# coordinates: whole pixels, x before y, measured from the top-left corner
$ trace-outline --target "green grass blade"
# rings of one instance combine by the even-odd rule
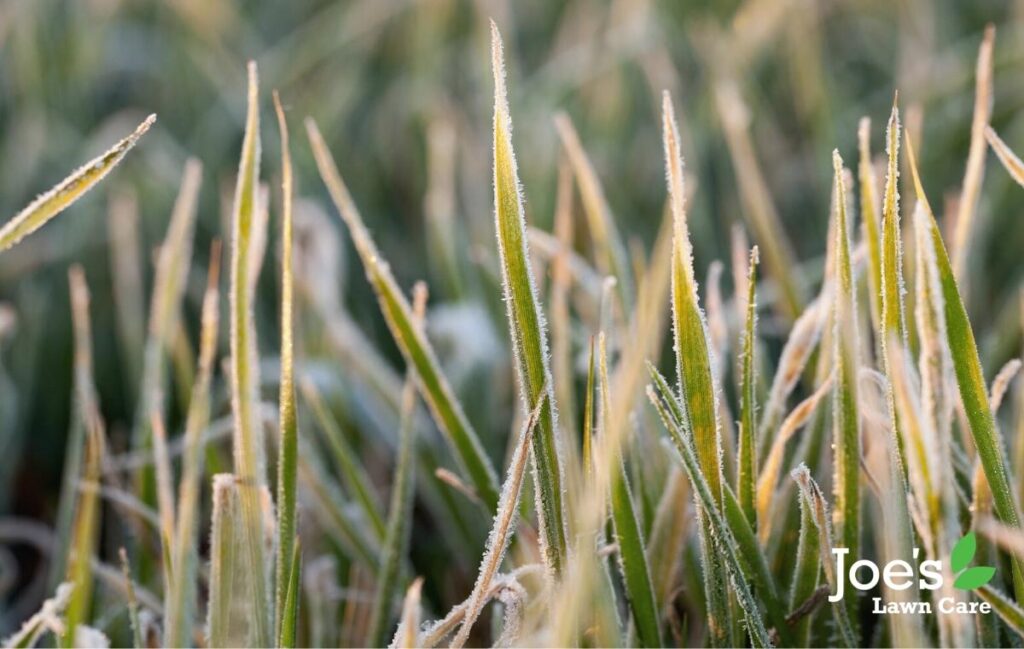
[[[1024,609],[1009,597],[991,586],[985,585],[975,591],[980,598],[989,603],[1002,620],[1020,637],[1024,639]]]
[[[813,479],[806,465],[801,465],[791,472],[792,477],[799,487],[803,505],[809,513],[815,527],[819,544],[819,556],[832,592],[837,592],[837,581],[846,577],[838,574],[832,555],[832,547],[845,547],[841,545],[834,545],[837,541],[833,538],[829,508],[821,489]],[[832,610],[844,647],[859,647],[849,616],[849,609],[845,606],[833,606]]]
[[[757,245],[751,249],[748,267],[746,307],[746,314],[741,362],[742,367],[740,385],[740,439],[738,457],[737,491],[741,506],[751,527],[757,530],[756,485],[758,473],[757,463],[758,446],[756,440],[755,413],[757,405],[756,400],[756,385],[754,352],[756,344],[755,336],[757,307],[755,298],[756,270],[759,258]]]
[[[287,599],[293,581],[292,568],[300,560],[292,556],[298,552],[295,540],[297,527],[296,512],[298,429],[294,377],[293,308],[293,232],[292,219],[293,181],[287,121],[276,90],[273,97],[280,133],[282,157],[281,288],[281,322],[279,408],[279,425],[277,493],[277,554],[275,570],[275,595],[276,635],[280,646],[285,646],[286,626],[291,630],[290,637],[293,644],[295,619],[285,619],[291,612],[287,605]]]
[[[216,354],[219,317],[219,295],[220,243],[216,240],[211,248],[207,287],[203,302],[201,321],[199,368],[186,420],[184,438],[185,448],[182,465],[182,477],[179,487],[177,519],[173,550],[174,575],[170,595],[166,598],[165,641],[168,646],[184,646],[190,642],[195,611],[198,544],[200,483],[203,473],[204,452],[202,434],[210,420],[210,389]]]
[[[302,566],[301,549],[301,539],[297,536],[292,546],[292,555],[288,571],[289,579],[283,604],[283,611],[281,615],[281,626],[279,634],[279,646],[283,649],[291,649],[296,647],[299,605],[301,593],[301,570]]]
[[[836,292],[832,312],[834,366],[836,374],[833,405],[834,480],[835,484],[837,541],[841,547],[849,548],[851,556],[860,556],[861,526],[861,491],[860,487],[861,425],[858,404],[858,364],[860,356],[856,326],[857,318],[845,193],[842,162],[837,151],[833,155],[835,194],[836,223],[835,272]],[[846,608],[855,619],[857,598],[850,597],[844,603]]]
[[[367,642],[371,646],[381,646],[386,638],[386,629],[391,617],[392,605],[401,588],[399,573],[402,560],[406,555],[409,546],[415,483],[415,462],[416,428],[414,424],[415,392],[414,378],[411,371],[407,375],[402,397],[402,413],[399,435],[399,446],[381,562],[382,566],[371,614]],[[413,310],[416,325],[422,327],[426,308],[427,286],[421,282],[413,288]]]
[[[134,132],[120,141],[103,154],[82,166],[54,187],[37,198],[0,228],[0,251],[7,250],[38,229],[69,206],[106,176],[149,129],[156,120],[156,115],[151,115],[138,126]]]
[[[713,543],[728,572],[738,600],[745,614],[747,630],[755,647],[771,647],[770,636],[737,553],[737,546],[727,522],[723,517],[700,467],[695,451],[689,439],[692,435],[686,429],[685,422],[679,422],[674,416],[680,407],[670,405],[675,399],[665,381],[656,379],[657,391],[652,387],[648,387],[648,396],[669,432],[678,450],[703,515],[707,519],[700,522],[711,529],[709,542]],[[728,619],[716,619],[712,616],[724,614],[719,610],[709,609],[708,627],[729,625]]]
[[[139,607],[131,574],[130,564],[127,553],[124,547],[119,548],[119,555],[124,581],[124,586],[128,602],[129,625],[131,629],[134,649],[141,649],[145,646],[142,635],[142,628],[139,616]],[[168,646],[174,646],[169,643]]]
[[[272,642],[271,610],[267,592],[267,565],[264,560],[264,515],[260,492],[266,481],[262,430],[255,416],[256,392],[256,344],[252,305],[251,260],[254,222],[256,218],[260,152],[258,79],[255,62],[249,62],[248,110],[234,203],[230,303],[230,336],[231,366],[230,377],[234,423],[233,452],[240,510],[244,557],[235,565],[248,574],[250,591],[242,595],[246,600],[254,643],[259,646],[269,646]]]
[[[446,435],[461,468],[480,497],[492,512],[496,509],[498,498],[497,476],[478,438],[440,367],[437,357],[423,331],[413,324],[412,310],[371,238],[315,123],[307,118],[306,127],[320,173],[339,212],[348,226],[368,279],[377,296],[378,302],[392,335],[407,364],[414,368],[420,392],[439,427]]]
[[[603,275],[615,277],[625,313],[632,312],[634,302],[632,273],[625,248],[603,190],[602,185],[570,119],[566,113],[558,113],[554,118],[556,129],[573,168],[589,228],[594,241],[598,259],[598,267]]]
[[[662,647],[658,610],[652,584],[643,535],[634,507],[624,460],[621,452],[617,462],[618,470],[611,480],[610,501],[615,537],[618,544],[618,555],[628,600],[642,645],[648,647]],[[601,395],[602,424],[610,420],[611,399],[604,332],[599,335],[598,349],[600,385]]]
[[[340,425],[324,403],[315,386],[311,381],[303,381],[302,388],[304,400],[311,409],[323,433],[334,456],[341,479],[370,523],[376,540],[383,541],[386,534],[386,525],[381,513],[381,508],[369,477],[360,461],[358,453],[352,447]]]
[[[544,408],[544,402],[549,394],[545,386],[539,393],[539,400],[528,418],[511,460],[503,487],[498,510],[487,543],[487,548],[481,561],[478,577],[473,590],[468,599],[464,621],[450,646],[454,649],[464,646],[472,628],[486,602],[486,597],[493,581],[498,572],[515,530],[522,487],[525,476],[531,442]]]
[[[821,570],[820,542],[818,528],[814,521],[811,509],[806,499],[800,498],[800,531],[794,573],[789,596],[789,609],[795,610],[811,597],[818,588]],[[793,636],[794,646],[810,646],[811,616],[804,616],[794,627]]]
[[[509,329],[514,349],[521,401],[525,409],[535,402],[542,404],[537,434],[533,438],[533,453],[536,503],[542,540],[541,546],[546,566],[554,576],[560,575],[568,553],[566,515],[563,500],[563,472],[549,364],[545,326],[540,311],[527,248],[526,226],[516,161],[511,140],[511,122],[506,93],[504,63],[501,38],[496,25],[491,22],[492,60],[495,99],[493,129],[495,219]],[[541,399],[541,390],[547,390],[546,398]]]
[[[929,217],[929,227],[945,308],[947,338],[957,383],[964,409],[981,464],[991,489],[995,511],[1000,520],[1014,528],[1020,527],[1017,505],[1005,460],[1003,443],[996,427],[994,416],[990,408],[987,388],[974,335],[940,231],[923,190],[918,173],[912,146],[908,140],[907,152],[917,197]],[[1018,600],[1024,600],[1024,576],[1019,559],[1012,562],[1014,591]]]

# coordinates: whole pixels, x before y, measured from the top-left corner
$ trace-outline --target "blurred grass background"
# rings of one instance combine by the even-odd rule
[[[109,209],[137,205],[144,301],[126,307],[145,321],[152,275],[151,250],[162,240],[186,156],[197,156],[205,164],[196,245],[185,319],[194,342],[209,240],[220,235],[242,137],[246,59],[259,62],[263,89],[279,88],[293,126],[298,194],[329,215],[329,230],[342,237],[341,224],[329,206],[300,126],[304,115],[315,117],[387,259],[405,289],[422,277],[431,284],[431,331],[459,393],[493,457],[501,458],[515,405],[495,257],[490,166],[491,92],[486,19],[493,16],[505,34],[517,149],[530,223],[550,231],[560,150],[551,117],[559,109],[569,112],[598,171],[621,230],[649,251],[662,216],[664,185],[658,113],[661,89],[670,88],[680,108],[688,174],[696,184],[692,223],[698,276],[716,259],[728,260],[730,226],[744,222],[744,210],[714,88],[731,81],[748,109],[750,139],[773,201],[802,265],[808,288],[816,282],[824,247],[833,147],[854,160],[857,119],[873,117],[872,145],[878,153],[895,88],[920,152],[924,182],[938,210],[963,180],[974,98],[974,65],[983,28],[996,24],[994,127],[1013,148],[1024,149],[1024,2],[907,0],[750,0],[746,2],[650,0],[371,0],[252,3],[200,0],[13,0],[0,4],[0,213],[12,214],[153,111],[160,116],[156,127],[112,178],[52,224],[0,260],[0,514],[53,522],[71,408],[72,346],[66,270],[73,261],[83,263],[92,293],[96,378],[113,451],[123,450],[134,414],[138,367],[114,302],[113,285]],[[1023,194],[989,153],[970,268],[970,307],[990,373],[1017,352],[1024,238]],[[369,340],[399,372],[402,365],[357,263],[341,247],[338,274],[322,277]],[[426,225],[428,188],[445,185],[446,160],[452,161],[449,232],[464,264],[450,273]],[[301,357],[308,370],[344,383],[347,369],[331,350],[319,322],[300,308]],[[270,253],[256,304],[262,356],[269,363],[277,356],[277,257]],[[264,179],[277,182],[278,138],[264,112]],[[276,249],[277,188],[271,201],[271,253]],[[586,231],[577,233],[577,248],[587,247]]]

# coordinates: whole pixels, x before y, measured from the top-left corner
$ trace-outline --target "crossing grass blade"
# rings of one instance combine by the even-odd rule
[[[256,337],[252,303],[251,260],[259,187],[260,150],[258,81],[256,63],[250,62],[248,69],[248,109],[234,201],[230,298],[230,377],[234,423],[233,450],[237,495],[241,513],[240,530],[244,554],[235,566],[247,573],[249,592],[245,593],[254,644],[268,647],[273,641],[273,630],[270,618],[271,610],[267,592],[267,565],[264,560],[264,515],[260,492],[266,481],[262,430],[255,415],[256,393]]]
[[[399,569],[409,547],[414,491],[416,430],[413,417],[415,405],[415,380],[410,369],[403,390],[398,454],[392,489],[381,561],[382,566],[373,605],[366,642],[371,646],[380,646],[384,642],[386,629],[391,617],[392,603],[400,590]],[[416,325],[422,328],[426,310],[427,294],[427,285],[421,282],[416,284],[413,291],[413,311]]]
[[[173,558],[174,575],[166,602],[165,640],[168,646],[184,646],[190,642],[195,613],[196,581],[197,576],[200,482],[202,478],[204,461],[202,433],[209,423],[210,411],[210,392],[216,354],[219,317],[220,242],[216,240],[211,247],[207,286],[202,308],[198,371],[186,419],[184,438],[185,447],[182,464],[182,473],[178,497],[177,526],[174,539]]]
[[[671,594],[679,582],[686,539],[690,520],[685,505],[687,498],[686,478],[682,470],[677,466],[673,466],[657,508],[647,548],[647,556],[656,599],[660,611],[664,613],[671,604]]]
[[[757,487],[758,471],[755,415],[756,407],[756,385],[754,352],[756,344],[755,334],[756,330],[757,305],[755,301],[757,269],[759,258],[757,245],[751,249],[748,264],[746,307],[746,314],[741,362],[742,367],[740,386],[740,440],[738,456],[737,490],[740,504],[751,527],[757,530]]]
[[[948,345],[963,406],[980,461],[992,493],[995,512],[1001,521],[1014,528],[1020,527],[1016,498],[1012,489],[1004,455],[1004,447],[990,407],[988,393],[974,335],[939,228],[922,187],[912,144],[907,140],[907,156],[917,197],[927,215],[931,242],[934,251],[943,301]],[[1014,592],[1018,600],[1024,601],[1024,573],[1019,559],[1014,559],[1012,565]]]
[[[288,597],[290,592],[298,598],[298,588],[291,589],[295,577],[290,573],[299,562],[295,540],[297,527],[296,512],[298,429],[294,375],[294,354],[293,331],[294,322],[293,289],[293,228],[292,224],[293,180],[287,120],[276,89],[273,98],[280,133],[282,158],[281,253],[281,331],[280,354],[278,470],[277,483],[277,553],[275,571],[275,629],[279,647],[290,646],[294,641],[295,620],[289,617]],[[286,634],[292,643],[285,643]]]
[[[1024,163],[1004,141],[999,136],[994,129],[990,127],[986,127],[985,134],[986,139],[1006,170],[1017,183],[1024,186]]]
[[[975,591],[979,597],[990,604],[992,608],[1007,625],[1012,630],[1020,637],[1024,639],[1024,609],[1007,595],[988,585],[983,585]]]
[[[745,616],[747,631],[754,647],[772,647],[770,636],[737,553],[737,547],[731,531],[716,502],[710,487],[701,470],[695,451],[690,441],[691,435],[684,420],[678,420],[677,415],[683,411],[664,379],[652,368],[652,376],[656,387],[648,387],[647,394],[667,429],[678,450],[704,518],[700,522],[702,526],[702,536],[707,535],[707,543],[712,543],[731,579],[737,598]],[[728,625],[728,617],[715,620],[714,615],[728,615],[727,611],[709,607],[709,628]]]
[[[305,125],[320,174],[340,215],[347,225],[369,281],[375,292],[382,312],[393,337],[407,364],[414,367],[420,392],[439,427],[444,433],[469,482],[491,511],[496,511],[498,490],[496,474],[476,434],[441,369],[435,353],[424,333],[413,324],[412,310],[373,241],[315,123],[308,118]]]
[[[536,504],[539,522],[542,552],[546,566],[556,579],[561,573],[568,553],[566,514],[563,498],[563,469],[548,355],[545,325],[540,310],[527,248],[526,225],[516,161],[511,140],[511,119],[507,100],[502,42],[496,25],[492,20],[491,27],[494,104],[493,134],[495,219],[504,293],[521,399],[524,409],[535,403],[542,403],[537,433],[533,437],[533,454]],[[548,392],[541,400],[541,390]]]
[[[357,502],[363,514],[371,525],[374,537],[378,541],[383,541],[386,533],[386,527],[379,503],[370,479],[360,461],[358,455],[349,442],[340,426],[323,401],[314,384],[310,381],[302,381],[302,389],[304,400],[310,408],[326,439],[334,457],[341,480]]]
[[[638,633],[640,643],[647,647],[662,647],[658,611],[647,558],[643,533],[635,510],[624,459],[621,452],[617,462],[618,470],[611,480],[610,501],[613,526],[618,549],[618,556],[628,601]],[[600,419],[603,425],[610,420],[611,399],[605,337],[603,331],[598,338],[598,359],[601,397],[600,402],[602,413]]]
[[[487,543],[487,548],[481,561],[478,577],[468,601],[464,620],[450,646],[454,649],[464,646],[486,600],[485,597],[500,567],[515,530],[518,514],[519,501],[527,464],[530,445],[539,421],[548,392],[546,386],[539,393],[539,400],[529,416],[512,457],[504,484],[498,510]]]
[[[625,313],[631,312],[633,307],[633,285],[632,274],[626,251],[595,169],[581,143],[571,120],[566,113],[558,113],[554,119],[556,129],[573,168],[591,235],[594,239],[598,260],[598,268],[604,275],[615,277]]]
[[[60,618],[69,602],[73,591],[73,585],[69,582],[62,582],[57,588],[53,597],[45,600],[39,610],[24,622],[18,630],[2,642],[3,647],[13,649],[27,649],[35,646],[38,641],[47,631],[51,631],[60,636],[63,630]]]
[[[138,142],[156,120],[156,115],[150,115],[136,128],[134,132],[120,141],[103,154],[82,166],[54,187],[37,198],[0,228],[0,252],[11,248],[25,237],[37,230],[73,203],[106,176]]]
[[[833,345],[833,362],[836,374],[833,402],[833,433],[837,539],[841,547],[849,548],[851,556],[859,556],[861,533],[861,492],[860,488],[861,426],[858,404],[858,360],[860,356],[856,325],[857,321],[857,307],[854,289],[842,161],[836,150],[833,155],[836,221],[835,271],[836,293],[832,309]],[[852,618],[857,599],[851,597],[844,603]]]

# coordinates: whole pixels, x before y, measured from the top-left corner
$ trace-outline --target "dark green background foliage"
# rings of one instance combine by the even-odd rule
[[[66,269],[73,261],[83,263],[92,293],[96,378],[113,453],[124,449],[134,413],[139,374],[119,333],[113,294],[106,211],[116,195],[135,194],[140,217],[146,299],[151,288],[150,253],[163,236],[186,156],[195,155],[205,164],[197,237],[184,318],[194,345],[209,241],[222,230],[238,159],[245,106],[245,60],[259,62],[263,92],[279,89],[292,123],[298,194],[326,209],[338,237],[343,230],[318,179],[300,119],[315,116],[373,233],[404,289],[422,277],[431,285],[431,332],[463,403],[497,465],[502,466],[515,403],[493,232],[490,164],[491,90],[486,19],[493,15],[506,39],[515,140],[530,223],[550,231],[559,148],[551,118],[558,108],[569,112],[598,171],[621,230],[650,250],[665,201],[659,118],[660,90],[670,88],[680,112],[688,173],[696,183],[691,222],[699,280],[713,259],[728,260],[730,226],[744,220],[737,182],[710,85],[717,69],[732,68],[749,109],[755,150],[809,288],[820,280],[834,146],[853,162],[857,121],[864,114],[873,118],[872,146],[878,153],[895,88],[905,109],[919,105],[923,119],[919,149],[923,175],[937,212],[963,179],[974,96],[974,62],[985,23],[996,23],[994,127],[1017,151],[1024,147],[1024,3],[994,2],[791,1],[759,3],[780,7],[766,13],[741,3],[702,1],[394,0],[251,2],[196,0],[9,0],[0,5],[0,214],[10,215],[154,111],[160,121],[114,175],[62,217],[0,258],[0,300],[17,318],[0,341],[0,517],[14,515],[52,523],[71,408],[71,338]],[[992,372],[1017,350],[1024,194],[989,154],[970,269],[970,305],[986,368]],[[455,283],[441,271],[425,229],[424,200],[428,185],[427,130],[444,122],[456,131],[455,212],[459,270]],[[276,399],[279,141],[265,100],[263,178],[272,183],[270,246],[256,304],[267,399]],[[300,368],[320,378],[349,430],[374,414],[346,388],[346,368],[333,356],[320,322],[299,300]],[[401,371],[401,362],[358,265],[347,247],[334,289],[369,340]],[[416,563],[429,588],[439,587],[429,570],[459,571],[463,584],[441,599],[462,597],[475,570],[476,552],[452,566],[441,548],[419,548]],[[389,484],[387,450],[372,430],[358,437],[376,484]],[[15,548],[26,569],[13,592],[0,592],[0,611],[21,598],[36,561],[25,548]],[[751,15],[761,23],[757,38],[730,36]],[[226,413],[224,378],[218,373],[214,417]],[[171,392],[170,430],[180,431],[181,399]],[[586,230],[577,232],[577,249],[590,250]],[[424,521],[416,539],[435,533]],[[770,321],[761,332],[772,341]]]

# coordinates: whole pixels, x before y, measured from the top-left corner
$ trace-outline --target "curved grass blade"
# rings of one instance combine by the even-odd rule
[[[493,134],[495,219],[509,329],[514,349],[521,402],[525,408],[534,403],[542,403],[537,434],[532,437],[536,503],[540,529],[542,553],[547,567],[554,576],[560,576],[568,553],[566,515],[563,499],[563,470],[550,374],[545,326],[540,310],[527,248],[525,220],[516,161],[511,140],[511,121],[506,94],[504,60],[500,33],[492,20],[491,26],[494,87],[494,107]],[[546,397],[541,398],[541,390],[547,391]]]
[[[478,494],[492,512],[496,509],[498,498],[497,478],[478,438],[441,369],[435,353],[424,333],[413,324],[412,310],[375,245],[329,152],[315,123],[307,117],[306,128],[320,173],[336,207],[347,225],[369,281],[377,296],[379,305],[393,337],[407,364],[415,368],[415,373],[422,397],[429,407],[439,427],[445,434],[462,469]]]
[[[1004,446],[995,424],[974,335],[942,237],[919,178],[912,145],[908,140],[907,153],[917,198],[927,214],[932,246],[935,254],[945,313],[947,337],[955,374],[963,406],[982,467],[991,489],[995,511],[1000,520],[1014,528],[1020,527],[1016,500],[1011,485],[1004,455]],[[1020,560],[1014,559],[1012,566],[1014,590],[1017,600],[1024,600],[1024,580]]]
[[[757,465],[758,446],[755,437],[756,385],[754,352],[756,344],[755,336],[757,311],[755,292],[757,267],[759,259],[758,249],[755,245],[751,250],[748,264],[746,310],[742,357],[742,366],[740,386],[740,438],[738,460],[737,490],[740,504],[751,527],[758,529],[756,500],[758,470]]]
[[[568,115],[561,112],[554,117],[555,126],[573,168],[590,231],[593,237],[598,257],[598,267],[604,276],[615,276],[625,312],[630,313],[633,308],[633,283],[631,270],[626,251],[595,169],[581,144],[577,133]]]
[[[400,589],[399,575],[402,559],[408,551],[414,495],[416,428],[414,424],[415,392],[414,378],[411,369],[407,375],[402,396],[402,412],[399,435],[399,447],[381,561],[382,567],[374,600],[366,642],[371,646],[382,646],[385,640],[385,631],[391,615],[392,603]],[[419,281],[413,289],[413,309],[416,326],[422,327],[427,301],[427,285]]]
[[[643,534],[635,511],[622,452],[616,462],[618,470],[612,478],[610,492],[610,502],[615,536],[618,546],[618,555],[628,600],[638,632],[640,644],[647,647],[662,647],[658,611],[645,550]],[[604,332],[598,337],[598,351],[601,400],[601,418],[602,425],[610,420],[611,399]]]
[[[502,494],[493,526],[488,538],[487,548],[481,562],[478,578],[468,602],[465,618],[451,645],[455,649],[464,646],[471,630],[482,609],[492,582],[498,572],[514,532],[518,515],[519,501],[528,458],[528,450],[543,410],[543,406],[548,394],[546,387],[539,392],[539,399],[526,423],[510,463],[507,476],[502,488]]]
[[[202,308],[199,361],[199,367],[185,424],[183,467],[178,499],[177,526],[172,554],[174,573],[170,594],[166,598],[165,641],[168,646],[185,646],[192,637],[198,556],[198,528],[200,485],[203,473],[203,446],[202,433],[209,423],[210,411],[210,388],[216,353],[219,318],[219,299],[220,243],[216,240],[211,247],[208,282]]]
[[[985,137],[993,150],[1006,170],[1017,183],[1024,186],[1024,163],[990,126],[986,126],[985,133]]]
[[[792,477],[799,487],[803,504],[810,515],[810,519],[816,528],[816,535],[819,541],[819,556],[832,592],[837,592],[838,580],[845,577],[837,574],[836,566],[832,559],[831,553],[833,547],[843,547],[834,545],[829,508],[821,489],[811,476],[807,466],[802,464],[791,472]],[[851,647],[859,646],[849,618],[848,608],[844,606],[832,606],[836,623],[844,646]]]
[[[286,628],[290,629],[289,638],[294,643],[295,619],[287,617],[291,611],[286,604],[295,577],[290,572],[299,563],[298,548],[295,542],[297,524],[296,515],[298,428],[296,413],[296,394],[294,382],[293,303],[293,241],[292,212],[293,181],[287,121],[276,89],[273,98],[280,133],[282,157],[281,292],[281,322],[279,408],[279,425],[277,495],[277,554],[275,570],[275,628],[279,646],[292,646],[285,642]],[[299,596],[296,588],[293,596]]]
[[[266,481],[263,436],[255,416],[256,390],[256,333],[253,320],[251,270],[253,229],[256,217],[260,153],[257,64],[250,62],[248,68],[248,109],[234,202],[230,306],[230,332],[232,409],[235,423],[233,441],[236,486],[241,516],[240,522],[244,556],[236,567],[248,574],[250,591],[245,593],[253,639],[257,646],[268,646],[272,643],[273,631],[270,618],[271,609],[267,591],[267,566],[264,560],[264,514],[260,493]]]
[[[115,167],[149,129],[156,120],[156,114],[149,116],[138,126],[134,132],[116,144],[106,152],[78,169],[54,187],[37,198],[0,228],[0,251],[9,249],[25,237],[38,229],[69,206],[101,180]]]
[[[705,528],[702,535],[710,536],[707,541],[714,544],[731,578],[738,601],[745,614],[747,629],[754,647],[771,647],[770,636],[737,554],[737,548],[730,529],[722,515],[701,469],[694,449],[688,439],[691,435],[676,418],[675,413],[680,411],[680,404],[671,405],[675,399],[666,383],[656,377],[657,393],[653,387],[648,387],[647,394],[669,432],[678,450],[704,518],[701,523]],[[728,625],[727,618],[716,620],[710,616],[721,613],[709,610],[709,627]]]

